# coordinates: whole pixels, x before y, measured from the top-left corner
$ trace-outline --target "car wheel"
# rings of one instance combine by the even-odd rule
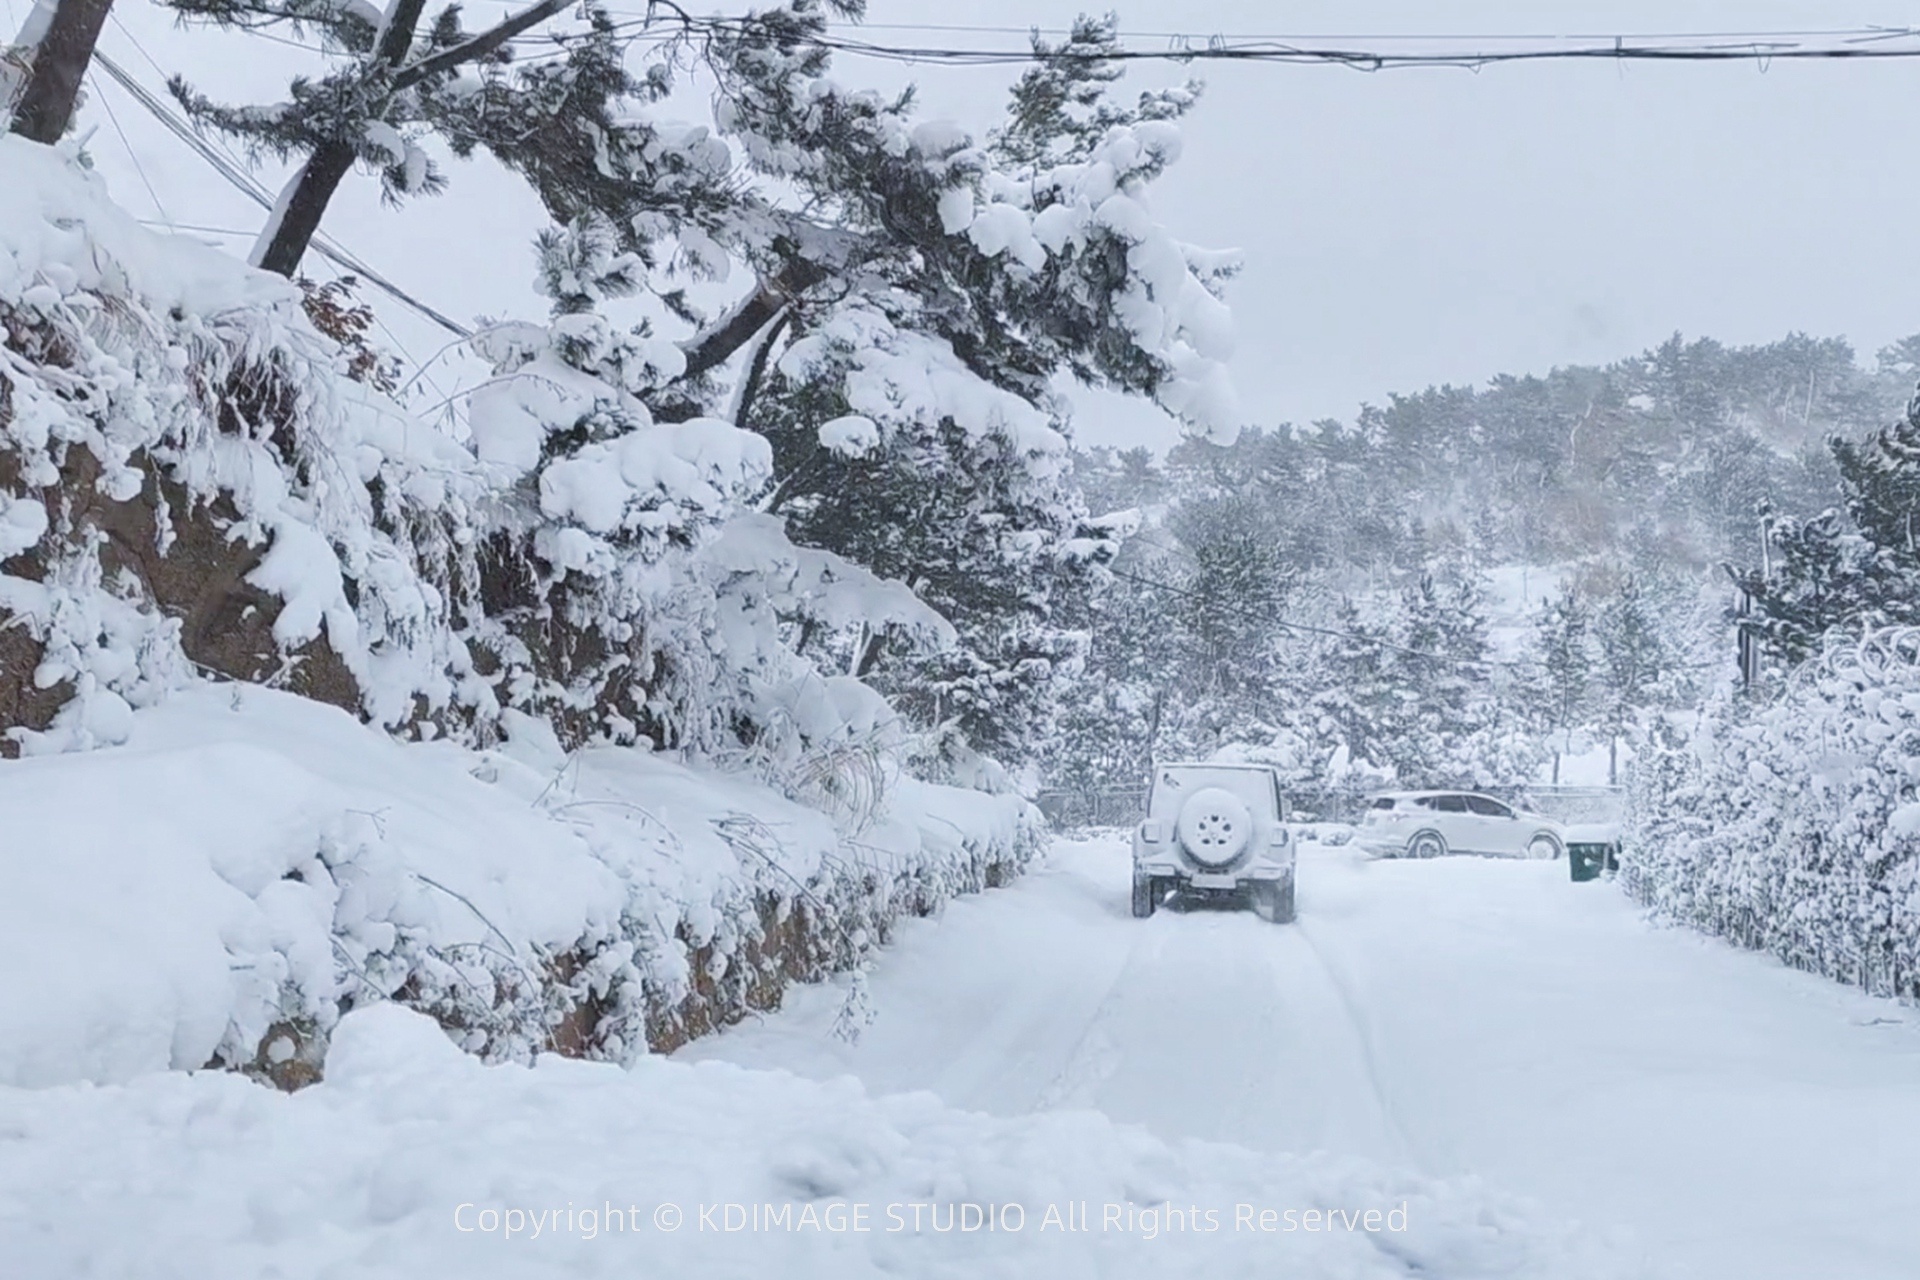
[[[1560,841],[1548,833],[1543,832],[1534,836],[1528,847],[1528,856],[1533,859],[1544,860],[1558,859],[1564,852]]]
[[[1146,918],[1154,914],[1159,898],[1159,883],[1152,879],[1134,878],[1132,893],[1132,914],[1134,918]]]
[[[1409,843],[1407,853],[1409,857],[1423,859],[1444,856],[1447,852],[1446,842],[1437,832],[1424,831],[1415,835]]]
[[[1281,924],[1292,922],[1295,916],[1293,879],[1289,878],[1282,881],[1258,881],[1253,883],[1250,890],[1251,903],[1257,915],[1267,922]]]

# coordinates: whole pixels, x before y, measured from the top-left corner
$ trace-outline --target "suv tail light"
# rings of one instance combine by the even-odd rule
[[[1164,830],[1162,824],[1157,821],[1150,820],[1142,823],[1140,830],[1142,842],[1149,844],[1158,844],[1164,841]]]

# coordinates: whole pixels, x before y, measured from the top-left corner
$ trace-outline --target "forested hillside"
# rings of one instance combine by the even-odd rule
[[[1279,763],[1300,789],[1331,803],[1378,784],[1507,786],[1553,778],[1558,756],[1604,746],[1631,750],[1668,712],[1692,706],[1736,674],[1732,578],[1758,564],[1782,513],[1842,508],[1841,465],[1829,440],[1862,441],[1896,416],[1916,378],[1915,339],[1892,346],[1864,367],[1846,341],[1795,336],[1744,348],[1679,337],[1612,366],[1560,368],[1543,377],[1497,377],[1482,388],[1439,387],[1364,407],[1352,421],[1248,430],[1230,447],[1188,441],[1159,460],[1142,451],[1087,450],[1075,459],[1088,506],[1129,533],[1103,587],[1085,607],[1091,646],[1050,765],[1059,785],[1089,787],[1137,782],[1150,760],[1228,750]]]

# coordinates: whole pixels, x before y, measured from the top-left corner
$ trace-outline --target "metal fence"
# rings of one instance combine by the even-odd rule
[[[1128,826],[1139,820],[1145,808],[1148,791],[1143,784],[1086,790],[1066,790],[1044,791],[1035,796],[1035,803],[1053,826],[1064,829],[1095,827]]]
[[[1052,790],[1039,792],[1034,801],[1053,826],[1061,829],[1130,826],[1145,812],[1147,789],[1143,784],[1079,790]],[[1520,787],[1490,787],[1483,792],[1565,824],[1621,821],[1625,814],[1626,798],[1625,788],[1600,786],[1557,786],[1543,784]],[[1290,808],[1320,821],[1357,822],[1367,799],[1354,793],[1295,789],[1287,795]]]
[[[1566,786],[1536,785],[1531,787],[1503,789],[1493,793],[1515,805],[1567,824],[1619,822],[1626,816],[1627,797],[1625,788],[1604,786]]]

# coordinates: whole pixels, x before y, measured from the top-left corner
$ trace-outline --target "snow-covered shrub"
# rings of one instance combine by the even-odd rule
[[[246,269],[208,247],[151,233],[110,203],[98,181],[69,156],[10,137],[0,142],[0,576],[0,718],[9,728],[1,750],[40,750],[117,741],[129,707],[146,704],[196,666],[236,679],[275,682],[398,726],[426,709],[484,697],[448,627],[447,596],[422,567],[453,544],[478,480],[467,452],[413,423],[386,397],[341,375],[339,350],[307,321],[297,288]]]
[[[1730,692],[1712,705],[1689,736],[1670,725],[1636,757],[1632,772],[1637,816],[1621,866],[1628,890],[1664,915],[1878,994],[1920,996],[1920,631],[1894,627],[1831,643],[1823,654],[1798,668],[1776,696],[1757,706]]]
[[[546,1050],[625,1062],[778,1004],[789,985],[858,968],[904,916],[934,912],[951,896],[1011,880],[1034,854],[1043,833],[1025,801],[894,778],[855,824],[788,800],[750,774],[691,767],[657,753],[606,745],[566,754],[544,722],[507,710],[505,742],[480,752],[448,741],[402,743],[333,709],[282,693],[235,685],[185,691],[131,716],[129,748],[14,761],[0,771],[0,971],[37,977],[0,986],[0,1083],[37,1085],[224,1064],[295,1087],[314,1078],[333,1025],[350,1008],[389,1000],[429,1014],[478,1057],[521,1061]]]
[[[638,264],[631,254],[618,254],[603,223],[587,217],[542,239],[539,287],[555,304],[550,325],[496,324],[475,345],[495,366],[494,377],[473,393],[468,416],[475,449],[500,497],[483,530],[477,596],[466,603],[470,632],[502,686],[504,703],[551,719],[572,743],[599,736],[671,746],[711,746],[713,737],[689,703],[722,680],[706,669],[687,669],[723,648],[705,642],[717,629],[714,600],[694,564],[694,554],[767,482],[770,466],[763,440],[712,418],[659,424],[636,393],[680,372],[685,358],[674,344],[614,328],[594,307],[633,289]]]
[[[848,722],[793,718],[797,687],[820,678],[793,650],[782,628],[883,629],[921,646],[949,642],[953,628],[908,591],[830,553],[792,545],[778,522],[751,509],[770,478],[765,440],[712,418],[657,423],[637,394],[678,374],[685,359],[676,345],[612,326],[592,307],[628,286],[633,265],[591,220],[547,238],[542,263],[557,313],[550,325],[493,325],[479,341],[498,373],[472,396],[471,447],[420,421],[349,371],[342,352],[308,322],[299,290],[191,242],[151,234],[117,209],[79,164],[13,138],[0,151],[0,327],[0,612],[17,624],[0,629],[0,714],[10,748],[47,749],[118,741],[127,712],[201,671],[287,687],[396,726],[427,718],[455,728],[512,706],[547,718],[568,741],[644,741],[711,754],[742,751],[816,772],[823,743],[843,748]]]
[[[854,737],[871,747],[876,724],[892,714],[851,677],[823,678],[786,631],[899,635],[909,647],[949,644],[954,628],[910,591],[828,551],[794,545],[780,520],[753,509],[772,481],[772,457],[765,437],[711,417],[659,422],[641,397],[682,374],[686,359],[678,345],[652,338],[646,325],[620,332],[596,307],[632,289],[640,263],[592,216],[542,239],[540,288],[555,304],[549,325],[494,325],[477,344],[495,363],[495,376],[473,394],[470,418],[476,449],[499,493],[482,532],[477,595],[462,610],[505,704],[547,718],[569,744],[598,739],[692,750],[711,757],[746,753],[762,766],[792,766],[796,787],[819,779],[822,752],[843,751]]]

